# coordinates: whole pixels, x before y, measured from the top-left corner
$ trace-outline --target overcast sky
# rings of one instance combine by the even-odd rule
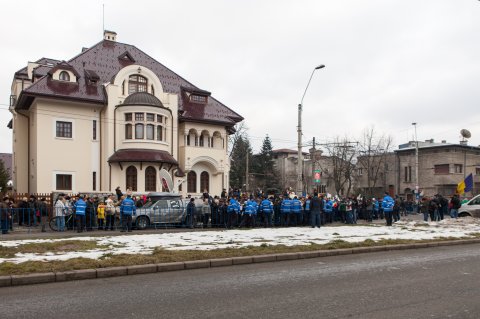
[[[69,1],[58,1],[2,1],[0,5],[0,64],[0,152],[11,152],[11,132],[6,126],[11,117],[8,108],[11,83],[15,71],[42,57],[67,60],[79,53],[82,47],[90,47],[102,39],[102,3],[105,3],[105,28],[118,32],[118,41],[134,45],[199,87],[206,90],[245,118],[255,151],[267,133],[272,139],[274,148],[296,148],[297,109],[312,71],[318,64],[326,64],[325,68],[315,72],[304,100],[304,142],[310,141],[314,135],[320,143],[340,136],[358,140],[364,128],[374,125],[377,131],[392,136],[396,145],[413,139],[414,133],[411,122],[418,122],[418,140],[432,139],[458,143],[462,127],[472,132],[471,145],[480,145],[480,2],[475,0],[328,0],[295,1],[263,0],[119,1]]]

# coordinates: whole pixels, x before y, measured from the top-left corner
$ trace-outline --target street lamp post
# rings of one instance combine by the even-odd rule
[[[303,164],[302,141],[302,116],[303,100],[305,96],[313,76],[316,70],[326,67],[322,64],[314,68],[312,72],[302,97],[301,102],[298,106],[298,124],[297,128],[298,138],[298,152],[297,175],[297,190],[300,195],[303,191]]]

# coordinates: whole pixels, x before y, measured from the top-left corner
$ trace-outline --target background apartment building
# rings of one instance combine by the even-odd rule
[[[401,145],[397,150],[385,154],[363,155],[363,158],[367,157],[374,158],[375,165],[371,165],[369,174],[366,162],[360,155],[357,164],[357,184],[360,192],[374,196],[381,196],[385,191],[412,199],[415,195],[416,186],[419,185],[419,191],[425,196],[432,196],[438,193],[443,195],[450,196],[454,194],[458,183],[463,181],[465,177],[472,173],[474,177],[474,187],[471,195],[478,193],[480,186],[480,147],[469,145],[465,142],[453,144],[442,141],[438,143],[432,139],[418,142],[418,185],[416,179],[416,144],[414,140]]]

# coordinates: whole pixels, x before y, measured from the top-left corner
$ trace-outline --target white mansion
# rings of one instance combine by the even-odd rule
[[[234,125],[244,119],[211,96],[210,92],[200,89],[132,45],[116,42],[116,32],[105,31],[104,40],[89,48],[84,48],[80,54],[67,61],[61,61],[43,58],[16,72],[13,79],[10,111],[13,115],[10,126],[13,130],[13,176],[14,188],[17,192],[44,193],[55,191],[64,191],[69,193],[94,191],[111,192],[118,186],[123,190],[130,188],[136,192],[167,191],[168,179],[173,179],[173,190],[184,194],[198,195],[206,189],[212,194],[219,195],[223,188],[228,188],[230,163],[227,154],[228,135],[232,133]]]

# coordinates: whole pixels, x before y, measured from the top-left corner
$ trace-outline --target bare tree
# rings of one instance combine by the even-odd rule
[[[329,156],[327,161],[327,166],[330,166],[330,169],[326,167],[321,169],[323,171],[327,171],[329,177],[333,182],[336,193],[339,194],[347,187],[346,195],[350,193],[352,186],[352,182],[355,168],[356,146],[356,142],[352,142],[345,138],[336,137],[333,143],[322,144],[325,148]]]
[[[243,121],[238,123],[233,127],[234,133],[230,135],[229,134],[228,147],[228,153],[230,158],[232,157],[232,153],[236,146],[237,142],[241,139],[248,139],[247,133],[248,129],[249,128],[245,125],[245,121]]]
[[[362,138],[358,144],[358,151],[359,155],[357,158],[357,164],[358,168],[364,170],[366,174],[366,190],[369,196],[373,197],[373,191],[377,185],[380,176],[382,172],[384,173],[388,153],[390,152],[392,145],[392,137],[384,135],[385,134],[379,136],[375,130],[374,125],[365,129]]]

